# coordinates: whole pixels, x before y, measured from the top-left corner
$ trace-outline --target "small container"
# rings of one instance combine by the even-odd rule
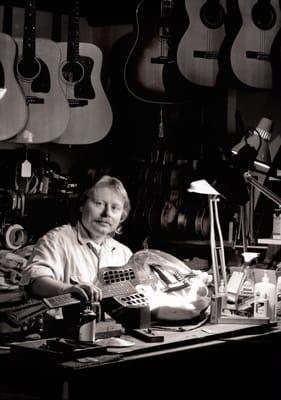
[[[276,321],[276,285],[270,282],[266,270],[261,282],[257,282],[255,285],[255,297],[254,316],[259,316],[264,315],[262,317],[269,317],[271,321]],[[258,315],[258,308],[262,308],[261,309]],[[265,316],[265,312],[267,315]],[[268,305],[265,304],[268,303]]]
[[[281,239],[281,208],[279,208],[274,210],[273,219],[273,224],[272,237],[275,239]]]
[[[218,288],[219,295],[220,295],[222,299],[221,300],[221,304],[222,312],[226,307],[227,309],[227,293],[225,284],[223,279],[221,279],[220,282],[220,284]]]
[[[255,295],[254,308],[254,317],[257,318],[268,318],[269,316],[269,301],[267,298],[267,294],[263,292],[263,296],[261,293],[257,291]]]
[[[79,340],[82,341],[95,342],[96,324],[96,320],[97,316],[96,312],[94,312],[90,306],[87,306],[80,315],[80,319],[81,325],[79,331]]]

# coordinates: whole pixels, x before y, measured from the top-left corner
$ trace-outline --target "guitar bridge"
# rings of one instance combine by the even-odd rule
[[[158,57],[152,57],[150,60],[152,64],[167,64],[175,62],[175,60],[169,57],[165,56],[160,56]]]
[[[68,99],[69,106],[72,108],[77,107],[82,107],[88,105],[88,100],[80,99]]]
[[[26,96],[26,103],[27,105],[32,104],[44,104],[44,98],[40,98],[35,96]]]
[[[218,52],[214,51],[205,51],[195,50],[193,53],[194,58],[212,59],[217,59],[218,57]]]
[[[265,61],[270,61],[270,55],[265,53],[252,51],[246,51],[246,58],[253,59],[255,59]]]

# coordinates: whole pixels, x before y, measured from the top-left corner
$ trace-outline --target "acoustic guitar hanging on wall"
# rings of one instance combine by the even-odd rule
[[[221,45],[225,37],[225,21],[226,9],[225,0],[220,1],[216,0],[185,0],[185,6],[190,22],[186,31],[180,40],[177,52],[177,61],[179,69],[182,74],[186,79],[195,84],[210,87],[215,87],[219,69],[218,58]]]
[[[275,37],[280,29],[281,19],[280,9],[278,0],[238,0],[242,21],[242,25],[231,47],[231,66],[234,73],[241,82],[251,87],[263,89],[272,89],[272,70],[270,57],[271,47]]]
[[[141,0],[136,9],[136,38],[132,48],[127,58],[124,69],[124,76],[125,84],[128,90],[132,95],[140,100],[152,103],[158,103],[165,104],[181,102],[183,99],[181,94],[185,81],[178,70],[176,62],[176,55],[177,41],[181,34],[178,30],[182,26],[181,21],[182,17],[177,3],[173,0]]]
[[[95,45],[91,43],[79,43],[79,26],[80,21],[79,0],[73,0],[71,3],[71,10],[69,20],[68,42],[63,42],[59,43],[63,61],[61,65],[59,74],[65,95],[68,100],[70,111],[70,118],[69,123],[65,131],[55,142],[62,144],[76,144],[80,145],[93,143],[101,140],[108,134],[111,128],[113,120],[113,115],[111,107],[101,82],[101,72],[103,57],[101,50]]]
[[[16,63],[16,75],[25,95],[26,102],[28,106],[28,121],[25,129],[16,136],[12,141],[18,143],[42,143],[51,141],[60,136],[66,128],[69,118],[69,108],[58,79],[58,71],[60,59],[60,52],[56,43],[51,40],[43,38],[36,38],[36,0],[27,0],[25,10],[23,38],[16,38],[18,49],[18,57]]]
[[[0,117],[0,140],[5,140],[11,138],[24,129],[28,118],[28,113],[24,95],[22,90],[17,81],[14,71],[14,65],[16,58],[17,49],[15,40],[11,37],[12,13],[12,5],[4,5],[3,31],[0,35]],[[12,119],[10,113],[12,109],[14,110]]]

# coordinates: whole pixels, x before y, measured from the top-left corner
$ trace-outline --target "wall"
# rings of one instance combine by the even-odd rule
[[[123,77],[124,65],[135,39],[133,32],[134,14],[122,19],[122,9],[127,6],[121,3],[117,21],[112,14],[113,7],[103,7],[103,13],[107,12],[110,17],[103,20],[91,14],[81,16],[80,25],[80,41],[94,43],[100,48],[103,54],[103,62],[101,79],[113,111],[113,125],[107,136],[99,142],[87,145],[59,145],[54,143],[34,144],[25,146],[8,142],[0,142],[0,150],[27,149],[28,151],[37,150],[48,153],[51,161],[58,164],[63,175],[69,175],[78,180],[89,169],[112,169],[124,177],[130,185],[135,177],[133,167],[141,165],[147,173],[152,171],[148,167],[157,152],[169,156],[174,164],[180,163],[196,165],[197,161],[202,161],[211,168],[216,156],[229,151],[232,145],[240,140],[241,133],[237,124],[237,111],[240,112],[244,128],[256,126],[262,116],[268,116],[273,120],[272,139],[270,145],[271,159],[279,165],[278,151],[281,141],[280,93],[278,82],[273,91],[260,90],[237,85],[228,76],[224,77],[224,86],[209,90],[184,82],[181,89],[184,94],[184,101],[168,106],[168,123],[164,125],[165,136],[163,141],[159,134],[161,122],[160,115],[160,107],[157,103],[140,101],[130,94],[124,85]],[[49,11],[43,11],[42,4],[37,13],[37,37],[52,38],[53,14]],[[12,36],[22,37],[24,11],[23,6],[13,7],[13,17]],[[140,203],[136,193],[147,183],[145,178],[143,183],[137,180],[129,188],[134,205]],[[62,17],[61,41],[66,41],[68,18],[65,12]],[[187,168],[184,172],[183,181],[187,187],[192,168]],[[141,235],[143,239],[152,230],[145,226]],[[154,194],[161,191],[164,187],[154,185]],[[3,6],[0,6],[0,26],[2,26]],[[161,198],[158,209],[162,209],[165,198]],[[166,195],[169,196],[169,187],[165,187]],[[181,21],[187,18],[182,11]],[[178,3],[183,10],[184,1]],[[151,196],[144,200],[149,204]],[[177,77],[170,82],[175,85]],[[130,2],[130,13],[133,8]]]

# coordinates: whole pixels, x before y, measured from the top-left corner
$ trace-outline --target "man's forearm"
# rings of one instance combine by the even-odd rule
[[[61,282],[53,279],[54,278],[48,277],[40,277],[35,280],[31,285],[30,290],[31,295],[37,298],[49,297],[63,294],[68,292],[72,286],[72,285]]]

